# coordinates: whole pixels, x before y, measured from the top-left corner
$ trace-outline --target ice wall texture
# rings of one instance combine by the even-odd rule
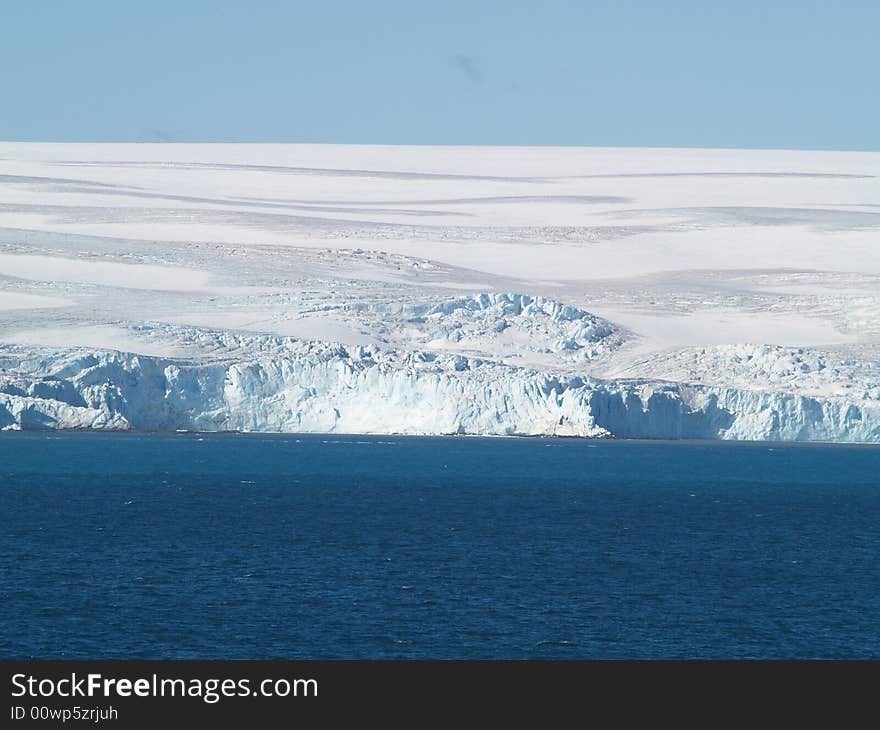
[[[193,364],[131,354],[64,351],[41,354],[21,353],[26,365],[0,379],[0,429],[47,429],[56,428],[169,430],[509,435],[556,435],[594,437],[672,438],[880,442],[880,400],[854,402],[846,398],[802,396],[796,393],[631,381],[609,382],[574,376],[559,376],[449,355],[437,357],[429,352],[395,356],[365,349],[303,344],[299,352],[244,361]]]

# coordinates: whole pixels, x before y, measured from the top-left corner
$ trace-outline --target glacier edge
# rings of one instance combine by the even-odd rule
[[[17,353],[0,361],[0,422],[0,430],[38,429],[175,430],[438,435],[447,434],[812,441],[880,443],[880,403],[837,397],[817,397],[788,392],[644,380],[607,380],[551,373],[462,357],[419,352],[397,353],[311,342],[277,352],[201,362],[88,349],[47,349]]]

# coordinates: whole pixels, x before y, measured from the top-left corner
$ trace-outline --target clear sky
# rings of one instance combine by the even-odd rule
[[[212,141],[539,145],[670,146],[880,150],[880,0],[619,0],[615,1],[513,0],[316,0],[312,1],[0,0],[0,139],[62,141]]]

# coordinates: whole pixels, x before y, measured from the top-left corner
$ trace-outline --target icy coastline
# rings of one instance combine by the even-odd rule
[[[840,397],[819,398],[781,391],[632,380],[612,381],[547,373],[455,356],[417,352],[405,354],[304,342],[281,357],[275,355],[198,364],[120,352],[69,350],[21,351],[17,368],[7,368],[14,353],[6,352],[0,378],[0,428],[7,430],[73,428],[82,429],[306,432],[382,434],[448,434],[821,441],[836,442],[880,442],[880,401],[861,401]]]
[[[307,145],[103,145],[0,143],[0,429],[105,429],[507,435],[880,442],[880,208],[880,153],[568,148],[456,148]]]

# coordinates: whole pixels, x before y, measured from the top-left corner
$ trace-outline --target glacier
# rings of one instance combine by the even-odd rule
[[[627,380],[617,382],[545,373],[452,355],[417,352],[404,354],[292,341],[276,353],[252,359],[201,364],[118,352],[70,351],[22,352],[12,372],[4,366],[0,380],[0,429],[41,429],[52,428],[339,433],[445,434],[608,437],[880,442],[880,398],[858,404],[847,398],[816,398],[788,392]]]
[[[440,148],[309,145],[101,145],[0,143],[0,430],[47,429],[469,435],[811,441],[880,443],[880,209],[880,155],[871,153],[675,150]]]

